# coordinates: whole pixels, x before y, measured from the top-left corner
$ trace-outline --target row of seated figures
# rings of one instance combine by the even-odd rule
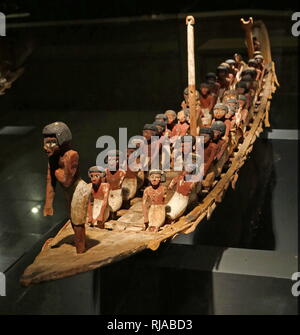
[[[168,222],[172,222],[182,215],[192,201],[197,201],[198,193],[208,191],[220,173],[230,154],[230,149],[247,136],[248,125],[254,117],[251,107],[256,98],[255,94],[260,86],[264,67],[263,57],[260,52],[256,51],[254,58],[245,63],[239,54],[235,54],[233,59],[228,60],[218,66],[216,73],[208,73],[196,94],[197,131],[199,136],[190,136],[190,121],[188,91],[184,89],[184,98],[179,113],[169,109],[165,113],[157,114],[152,122],[144,125],[142,132],[143,141],[135,143],[139,151],[140,157],[133,148],[124,153],[114,150],[107,152],[106,167],[92,166],[88,172],[90,183],[86,183],[79,175],[79,153],[71,148],[72,133],[64,122],[55,122],[46,126],[43,131],[44,149],[48,156],[48,169],[44,215],[53,215],[53,204],[56,183],[60,184],[65,192],[75,239],[77,253],[85,253],[85,226],[88,225],[97,229],[105,229],[105,222],[110,218],[115,219],[119,210],[141,191],[142,197],[142,214],[145,232],[156,233]],[[168,143],[170,164],[166,169],[167,155],[162,152],[164,143]],[[204,153],[199,152],[197,145],[199,138],[203,139]],[[182,169],[175,172],[175,167],[181,159]],[[156,167],[152,167],[153,159],[159,163]],[[164,183],[168,175],[169,181]]]

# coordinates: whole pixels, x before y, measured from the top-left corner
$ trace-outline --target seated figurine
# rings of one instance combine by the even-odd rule
[[[173,127],[177,124],[177,115],[175,111],[171,110],[167,110],[165,113],[165,114],[167,117],[167,129],[170,131],[172,131]]]
[[[259,81],[261,76],[262,72],[259,68],[258,65],[257,60],[253,58],[254,59],[249,59],[248,62],[248,68],[253,69],[256,71],[256,76],[255,80],[258,81]]]
[[[264,57],[260,54],[256,54],[254,57],[255,61],[256,60],[258,68],[262,71],[263,71],[264,67]]]
[[[227,146],[227,142],[223,140],[223,137],[225,133],[226,129],[226,125],[221,121],[217,121],[213,123],[211,129],[213,132],[213,141],[217,146],[217,148],[215,158],[218,162],[222,156]]]
[[[223,139],[228,142],[229,138],[229,134],[231,129],[231,121],[227,120],[226,120],[225,116],[228,112],[228,107],[223,103],[219,103],[221,104],[216,104],[214,108],[214,120],[213,118],[212,124],[217,121],[223,121],[226,127],[226,129]]]
[[[141,172],[140,167],[135,160],[135,156],[134,155],[135,149],[129,148],[127,150],[127,167],[125,176],[122,185],[122,192],[123,200],[127,201],[133,199],[138,189],[138,181],[140,170]],[[133,166],[135,171],[132,170]]]
[[[148,231],[153,232],[158,232],[159,229],[165,222],[166,215],[165,210],[165,202],[166,192],[165,187],[161,185],[162,177],[163,172],[159,170],[151,170],[149,173],[149,179],[150,185],[144,190],[142,203],[145,227]]]
[[[109,150],[107,157],[108,168],[105,169],[106,177],[106,182],[110,185],[109,202],[110,209],[114,217],[115,213],[122,207],[123,200],[122,193],[122,184],[126,174],[124,170],[120,168],[120,154],[119,150]]]
[[[177,138],[178,137],[185,136],[188,132],[190,127],[187,121],[187,117],[185,112],[183,110],[179,112],[178,112],[177,116],[178,122],[174,127],[171,134],[171,137]]]
[[[212,95],[210,93],[210,88],[208,84],[206,83],[201,83],[200,88],[200,98],[199,96],[200,103],[201,113],[203,116],[201,117],[202,121],[202,126],[206,126],[209,127],[211,123],[212,119],[212,114],[211,114],[213,107],[214,103],[214,99]]]
[[[236,121],[235,121],[237,109],[231,105],[229,106],[228,107],[228,111],[226,115],[225,114],[225,119],[230,121],[231,123],[231,130],[234,130],[236,126]]]
[[[174,220],[181,216],[185,211],[188,205],[193,197],[193,193],[196,192],[197,186],[200,183],[203,176],[201,167],[198,166],[195,162],[199,156],[191,152],[187,160],[192,162],[184,164],[184,170],[180,174],[173,178],[171,182],[168,187],[169,190],[172,190],[176,185],[176,190],[172,197],[167,204],[166,208],[167,216],[169,220]]]
[[[246,64],[243,60],[242,56],[238,53],[235,53],[233,58],[236,62],[236,66],[239,72],[242,72],[245,67],[246,69]],[[237,80],[239,80],[238,75],[237,76]]]
[[[210,128],[201,128],[200,131],[200,136],[204,136],[204,176],[206,175],[217,154],[217,146],[218,145],[213,142],[214,134],[212,129]]]
[[[245,95],[239,95],[238,98],[238,105],[239,105],[236,117],[236,123],[237,127],[240,127],[241,125],[246,123],[248,115],[248,110],[246,107],[247,99]]]
[[[217,82],[219,83],[220,87],[220,89],[224,90],[228,90],[231,82],[231,76],[232,76],[229,72],[229,68],[228,64],[224,63],[227,65],[219,65],[217,68],[216,75],[217,73]]]
[[[246,106],[244,107],[248,108],[250,107],[252,99],[251,100],[251,95],[250,95],[247,82],[243,81],[241,81],[236,84],[236,86],[237,94],[246,96]]]
[[[218,98],[220,88],[220,84],[217,81],[217,77],[215,73],[210,72],[206,74],[205,78],[206,82],[209,86],[211,94],[213,97],[213,108],[216,103]]]
[[[92,227],[95,225],[102,229],[104,228],[104,224],[107,220],[109,216],[110,212],[108,204],[108,200],[110,191],[110,186],[108,183],[104,182],[106,173],[97,166],[93,166],[88,170],[88,174],[91,180],[92,185],[92,189],[89,200],[88,204],[87,223],[90,223]]]
[[[235,77],[238,71],[238,68],[236,66],[236,61],[233,59],[228,59],[224,62],[226,63],[230,66],[229,71],[234,77]]]

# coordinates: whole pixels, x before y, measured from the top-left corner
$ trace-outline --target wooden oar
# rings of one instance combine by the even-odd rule
[[[252,31],[253,23],[253,19],[251,16],[248,21],[245,21],[242,17],[241,19],[242,27],[244,28],[246,36],[246,41],[248,52],[248,57],[249,59],[253,58],[254,52],[253,36]]]
[[[196,114],[196,98],[195,67],[194,43],[194,27],[195,21],[193,16],[186,16],[187,32],[187,39],[188,73],[188,87],[189,91],[188,94],[189,100],[190,122],[190,134],[197,137],[197,124],[198,118]]]

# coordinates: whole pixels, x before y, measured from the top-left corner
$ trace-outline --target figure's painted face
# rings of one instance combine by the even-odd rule
[[[156,136],[156,133],[154,131],[147,129],[148,130],[143,130],[143,136],[147,139],[145,140],[150,141],[152,136]]]
[[[186,117],[184,113],[179,113],[178,117],[177,117],[179,121],[179,122],[184,123],[186,121]]]
[[[218,140],[221,136],[221,131],[217,130],[213,130],[214,136],[214,140]]]
[[[154,173],[150,175],[149,180],[152,186],[156,186],[160,184],[161,180],[161,174],[159,173]]]
[[[218,108],[214,110],[214,117],[217,119],[221,119],[225,116],[226,112],[225,110]]]
[[[207,95],[209,90],[208,87],[202,87],[200,90],[203,95]]]
[[[57,138],[55,137],[48,137],[44,138],[44,143],[43,148],[46,153],[48,157],[50,157],[56,154],[58,154],[60,149]]]
[[[101,175],[101,173],[99,172],[91,172],[90,171],[89,176],[93,185],[100,185],[102,180]]]
[[[169,125],[170,124],[174,122],[175,118],[172,114],[168,114],[166,115],[168,119],[167,121]]]
[[[117,170],[119,167],[119,157],[117,156],[108,156],[108,166],[110,170]]]

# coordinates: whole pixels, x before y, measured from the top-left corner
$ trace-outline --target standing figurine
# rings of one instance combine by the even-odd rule
[[[109,196],[110,190],[110,186],[108,183],[104,182],[106,173],[96,166],[92,166],[88,171],[88,176],[90,177],[92,185],[92,190],[91,194],[89,198],[88,207],[87,223],[91,223],[91,226],[97,225],[99,228],[104,229],[104,224],[107,220],[110,214],[108,203]]]
[[[109,200],[109,204],[113,217],[115,214],[122,206],[123,201],[122,192],[122,184],[125,177],[126,173],[120,166],[120,154],[119,150],[110,150],[107,155],[108,168],[105,169],[106,177],[106,182],[110,185]]]
[[[90,191],[85,182],[79,177],[79,157],[78,152],[71,149],[71,145],[72,135],[70,130],[66,124],[62,122],[54,122],[44,127],[43,131],[44,143],[44,149],[48,157],[48,168],[46,190],[46,196],[44,210],[44,216],[53,216],[53,202],[55,195],[55,189],[57,181],[61,185],[67,200],[67,205],[72,226],[75,236],[75,244],[77,253],[85,253],[85,225],[88,200]]]
[[[165,187],[161,185],[162,177],[163,172],[159,170],[151,170],[149,173],[149,179],[150,185],[144,190],[142,203],[143,209],[144,221],[145,227],[148,231],[153,232],[158,232],[159,228],[165,223],[165,219],[166,215],[165,210],[165,202],[166,192]]]

